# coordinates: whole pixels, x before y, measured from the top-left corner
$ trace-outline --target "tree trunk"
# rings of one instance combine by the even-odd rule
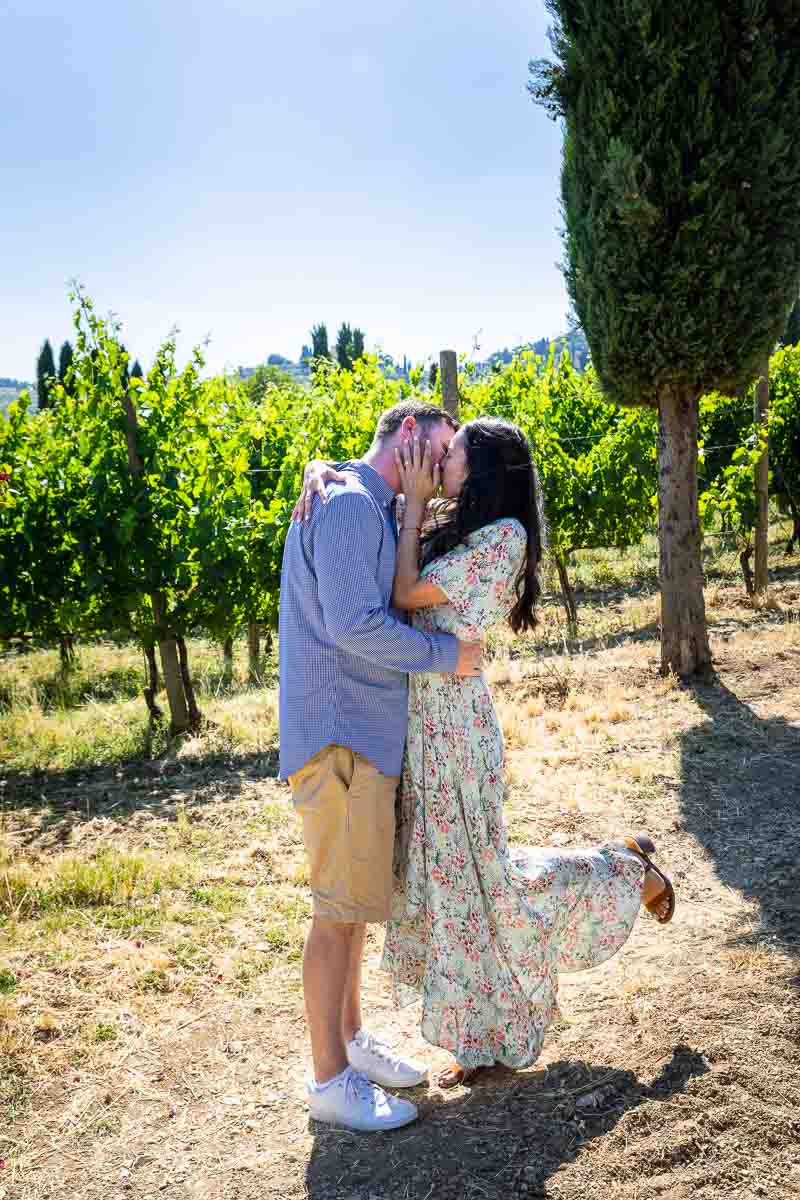
[[[750,561],[753,555],[753,545],[748,545],[740,554],[739,559],[745,584],[747,595],[751,597],[755,595],[756,590],[753,572],[750,565]]]
[[[555,555],[554,559],[556,564],[559,578],[562,601],[567,619],[569,633],[570,637],[576,637],[578,632],[577,617],[577,610],[574,590],[568,577],[566,556]]]
[[[250,683],[257,685],[260,681],[260,664],[261,646],[260,627],[258,622],[250,620],[248,624],[248,677]]]
[[[796,545],[800,540],[800,513],[791,503],[791,510],[793,525],[793,530],[785,551],[785,555],[793,555]]]
[[[227,688],[231,687],[233,679],[233,637],[226,637],[222,645],[223,655],[223,685]]]
[[[442,403],[445,410],[455,418],[458,418],[459,405],[457,356],[455,351],[443,350],[440,354],[440,370]]]
[[[166,619],[166,602],[162,593],[154,593],[151,598],[155,624],[157,633],[162,670],[170,712],[170,733],[177,734],[188,731],[191,726],[190,714],[178,654],[178,648],[175,637],[169,636]]]
[[[150,717],[154,721],[159,720],[164,716],[155,698],[159,688],[158,670],[155,652],[155,647],[153,643],[146,643],[143,648],[147,671],[147,681],[144,691],[144,696]]]
[[[685,678],[702,669],[711,661],[706,625],[703,585],[701,535],[698,506],[697,468],[698,396],[695,390],[673,386],[664,389],[659,398],[659,492],[658,496],[661,599],[661,671]]]
[[[68,634],[60,635],[59,642],[59,649],[61,670],[65,672],[70,670],[74,665],[75,659],[74,644],[72,635]]]
[[[757,506],[757,516],[755,532],[755,564],[754,591],[747,594],[764,597],[768,588],[768,530],[769,526],[768,501],[769,454],[766,448],[755,468],[755,482]],[[764,374],[759,378],[756,388],[754,406],[754,419],[758,430],[767,425],[769,409],[769,364],[767,363]]]
[[[202,715],[198,707],[188,664],[188,655],[185,641],[183,637],[177,637],[176,642],[178,651],[181,677],[187,704],[190,722],[192,730],[198,730],[202,724]]]

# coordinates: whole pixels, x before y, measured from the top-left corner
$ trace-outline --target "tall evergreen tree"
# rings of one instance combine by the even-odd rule
[[[435,390],[438,374],[438,365],[435,361],[430,364],[429,371],[429,387],[432,392]]]
[[[133,364],[130,373],[131,378],[142,378],[144,374],[140,363],[138,359],[136,359]]]
[[[43,345],[37,360],[36,372],[38,407],[41,412],[50,406],[50,393],[52,382],[56,377],[56,367],[52,347],[47,338]]]
[[[315,358],[330,358],[327,327],[325,323],[320,323],[312,328],[311,332],[312,344],[312,356]]]
[[[338,331],[336,343],[336,358],[339,366],[345,369],[349,369],[352,365],[353,361],[353,336],[352,331],[348,323],[343,323]]]
[[[698,400],[705,391],[730,391],[754,378],[783,331],[784,315],[800,287],[800,7],[785,0],[698,0],[690,6],[665,5],[658,0],[548,0],[556,25],[551,39],[557,61],[532,63],[531,94],[564,124],[562,192],[565,232],[565,273],[569,294],[606,394],[614,400],[657,408],[659,415],[659,503],[662,669],[686,676],[710,661],[705,618],[697,489]]]
[[[365,333],[359,328],[355,328],[352,332],[352,357],[355,362],[365,354]]]
[[[66,378],[67,372],[73,360],[73,349],[69,340],[65,340],[60,349],[58,369],[58,376],[59,382],[63,384]]]

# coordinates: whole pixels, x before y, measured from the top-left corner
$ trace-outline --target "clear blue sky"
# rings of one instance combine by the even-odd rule
[[[113,309],[123,320],[128,348],[146,363],[159,341],[177,323],[183,351],[210,334],[209,368],[256,363],[275,351],[296,359],[313,323],[325,319],[332,337],[342,319],[359,325],[390,353],[422,358],[446,346],[468,351],[478,331],[482,352],[564,330],[567,303],[558,261],[560,130],[535,107],[525,92],[528,59],[547,54],[547,15],[541,0],[341,0],[333,5],[311,0],[83,0],[71,6],[49,0],[8,0],[3,9],[0,164],[0,374],[28,378],[45,335],[57,346],[70,333],[67,281],[78,276],[102,311]]]

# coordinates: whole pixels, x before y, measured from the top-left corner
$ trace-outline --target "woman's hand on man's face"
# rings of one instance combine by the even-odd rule
[[[431,444],[429,440],[422,445],[419,438],[416,436],[404,445],[395,449],[395,458],[401,485],[400,490],[405,497],[407,513],[410,508],[424,509],[440,486],[440,469],[438,464],[432,466],[431,455]]]

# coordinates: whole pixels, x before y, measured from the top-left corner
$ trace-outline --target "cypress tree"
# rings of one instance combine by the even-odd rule
[[[37,385],[38,407],[41,412],[50,406],[50,391],[53,381],[56,377],[56,367],[52,347],[47,338],[43,345],[37,360],[36,375]]]
[[[60,349],[58,369],[58,378],[60,383],[65,384],[66,376],[74,356],[73,348],[69,340],[65,340]]]
[[[783,330],[785,316],[800,282],[800,6],[785,0],[702,0],[683,6],[647,0],[548,0],[556,24],[551,38],[556,61],[531,63],[533,97],[564,124],[562,190],[567,288],[601,382],[610,400],[655,407],[659,413],[659,512],[662,648],[662,669],[686,676],[708,663],[697,490],[697,429],[699,396],[714,389],[731,392],[756,377]]]
[[[134,362],[130,372],[130,378],[142,378],[144,373],[140,363],[137,358]]]
[[[338,331],[336,343],[336,358],[339,366],[345,369],[352,367],[353,359],[353,335],[350,327],[348,323],[343,323]]]
[[[365,333],[359,328],[355,328],[352,332],[352,341],[351,345],[353,362],[357,360],[363,356],[365,351]]]
[[[320,323],[312,328],[311,332],[312,344],[312,356],[315,358],[330,358],[327,327],[325,323]]]

